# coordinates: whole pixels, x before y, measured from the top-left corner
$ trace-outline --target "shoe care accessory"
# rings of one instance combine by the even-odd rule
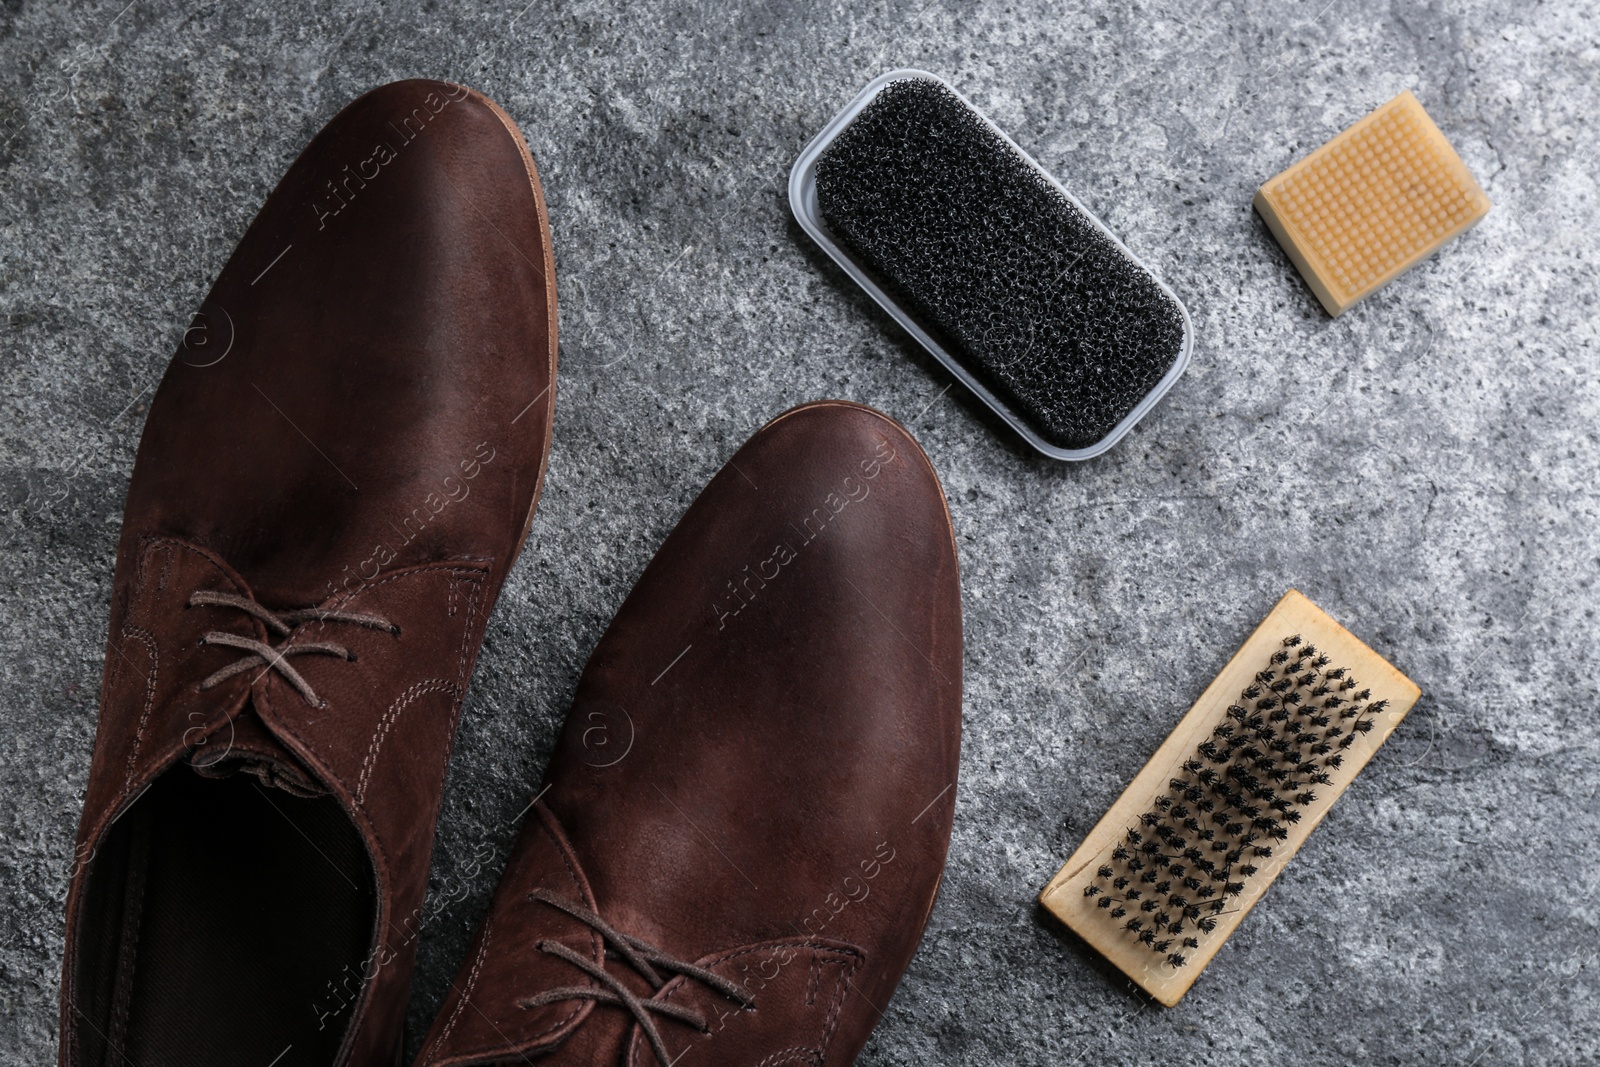
[[[1413,683],[1298,592],[1289,591],[1241,648],[1041,894],[1040,902],[1160,1003],[1173,1007],[1421,694]]]
[[[1328,313],[1337,316],[1464,232],[1487,213],[1491,204],[1458,155],[1409,90],[1381,106],[1316,151],[1260,186],[1253,204]]]
[[[1103,453],[1139,421],[1180,376],[1192,350],[1192,326],[1183,305],[1133,254],[1047,172],[949,85],[931,73],[895,70],[872,81],[803,151],[789,175],[790,205],[803,228],[855,281],[933,355],[1040,452],[1058,459],[1081,460]]]

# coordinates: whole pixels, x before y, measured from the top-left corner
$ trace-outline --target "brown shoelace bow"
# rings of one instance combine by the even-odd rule
[[[200,643],[238,648],[250,654],[215,672],[200,683],[198,689],[205,691],[238,674],[258,667],[276,671],[299,692],[308,703],[317,707],[325,706],[305,678],[286,661],[290,656],[310,654],[334,655],[352,662],[357,656],[345,646],[330,642],[305,642],[275,647],[264,642],[224,631],[211,631],[201,636]],[[275,613],[248,597],[202,589],[191,595],[187,606],[215,606],[236,608],[256,618],[280,637],[288,637],[296,626],[309,621],[338,622],[399,634],[401,628],[374,614],[312,608]]]
[[[558,941],[542,940],[535,947],[573,964],[604,987],[575,986],[556,989],[519,1001],[519,1007],[529,1009],[571,999],[585,999],[626,1008],[633,1015],[649,1041],[660,1066],[665,1067],[673,1062],[651,1013],[671,1017],[707,1033],[711,1029],[703,1016],[691,1009],[660,1000],[639,998],[601,966]],[[595,930],[609,947],[607,958],[622,958],[658,992],[667,984],[657,969],[695,979],[746,1008],[754,1009],[754,999],[740,986],[704,968],[680,960],[643,941],[613,928],[598,914],[544,890],[534,890],[527,898],[555,907]]]

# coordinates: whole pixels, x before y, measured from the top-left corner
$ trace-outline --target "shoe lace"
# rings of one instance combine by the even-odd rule
[[[673,1063],[652,1013],[681,1021],[706,1034],[711,1027],[700,1013],[684,1006],[654,999],[641,999],[597,963],[555,940],[541,940],[536,946],[539,950],[567,961],[601,984],[603,988],[576,986],[557,988],[517,1002],[521,1008],[529,1009],[571,999],[583,999],[626,1008],[634,1017],[650,1043],[660,1066]],[[534,890],[527,898],[557,908],[598,932],[608,947],[607,958],[622,958],[658,992],[667,984],[660,970],[695,979],[749,1010],[755,1007],[754,998],[739,985],[704,968],[685,962],[642,940],[615,929],[596,913],[544,890]]]
[[[277,672],[298,691],[309,704],[316,707],[326,706],[307,681],[287,660],[291,656],[313,654],[332,655],[354,662],[357,655],[345,646],[331,642],[304,642],[274,646],[255,639],[223,631],[210,631],[200,637],[200,644],[237,648],[249,654],[218,670],[199,683],[199,690],[207,690],[238,674],[259,667]],[[188,606],[218,606],[238,609],[261,621],[270,631],[285,639],[301,623],[315,621],[344,623],[385,631],[397,636],[401,628],[374,614],[315,608],[276,612],[267,609],[249,597],[209,590],[198,590],[190,596]]]

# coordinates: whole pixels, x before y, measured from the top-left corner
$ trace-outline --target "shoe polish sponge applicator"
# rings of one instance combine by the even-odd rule
[[[872,81],[804,150],[790,174],[790,200],[797,218],[813,239],[915,338],[1039,451],[1059,459],[1085,459],[1107,450],[1141,418],[1181,374],[1192,347],[1191,323],[1180,301],[1062,186],[948,84],[928,72],[897,69]]]

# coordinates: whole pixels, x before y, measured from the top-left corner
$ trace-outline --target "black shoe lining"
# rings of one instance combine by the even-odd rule
[[[88,1067],[211,1067],[232,1064],[271,1067],[329,1067],[338,1054],[373,938],[376,902],[371,865],[358,832],[333,796],[302,797],[261,785],[248,774],[210,780],[181,765],[159,778],[112,827],[89,866],[80,930],[74,1014],[80,1063]]]

